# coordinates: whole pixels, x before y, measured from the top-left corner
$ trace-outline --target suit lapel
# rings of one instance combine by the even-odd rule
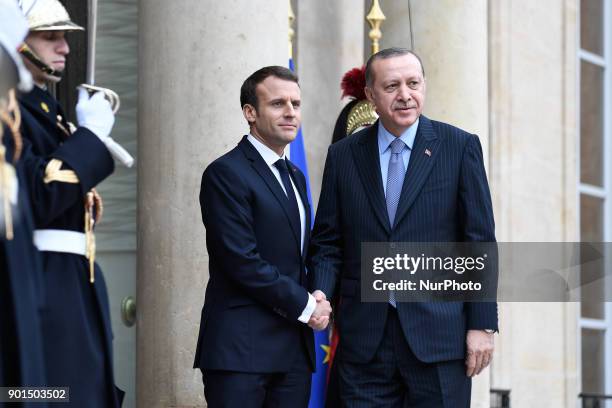
[[[411,153],[408,167],[404,181],[396,215],[394,224],[398,225],[401,220],[406,214],[418,195],[426,180],[438,156],[440,140],[434,130],[431,121],[421,114],[419,121],[419,125]]]
[[[296,229],[291,219],[287,196],[285,194],[278,181],[268,166],[252,144],[248,141],[245,135],[238,146],[239,146],[249,161],[250,161],[253,168],[264,181],[281,206],[297,242],[297,246],[299,249],[301,238],[300,231]]]
[[[359,140],[351,145],[352,151],[359,174],[367,196],[374,213],[379,222],[388,233],[390,232],[390,226],[382,182],[381,178],[380,159],[377,137],[378,121],[359,136]]]

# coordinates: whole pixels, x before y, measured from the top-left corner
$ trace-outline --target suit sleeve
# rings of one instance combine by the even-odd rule
[[[317,210],[309,251],[308,261],[309,269],[309,287],[312,291],[321,290],[329,298],[333,297],[342,264],[342,241],[338,195],[338,187],[334,156],[334,151],[330,145],[326,160],[322,183],[321,193]]]
[[[464,242],[496,242],[494,220],[490,193],[484,166],[482,148],[477,136],[470,135],[465,147],[461,167],[459,197],[459,209]],[[467,302],[466,305],[467,329],[489,329],[498,330],[497,302]],[[492,262],[489,273],[496,275],[491,278],[496,286],[497,278],[497,256],[491,256]]]
[[[86,193],[114,171],[114,162],[105,146],[95,135],[85,128],[78,128],[59,148],[47,156],[42,156],[34,152],[30,141],[24,136],[22,155],[24,174],[33,211],[37,225],[44,225],[52,221],[76,203],[82,201]]]
[[[281,273],[276,266],[261,258],[257,245],[257,240],[253,226],[253,213],[248,196],[248,188],[233,168],[220,162],[214,162],[204,173],[201,186],[200,201],[203,221],[206,228],[208,250],[211,259],[220,260],[218,266],[222,266],[223,273],[233,282],[260,303],[264,304],[290,320],[297,320],[306,306],[309,298],[307,290],[287,276]]]

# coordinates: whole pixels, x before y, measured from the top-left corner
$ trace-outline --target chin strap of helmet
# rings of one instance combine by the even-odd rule
[[[20,47],[18,51],[25,57],[33,64],[43,72],[57,79],[61,79],[63,72],[55,70],[48,65],[43,62],[31,49],[28,45],[24,43]]]

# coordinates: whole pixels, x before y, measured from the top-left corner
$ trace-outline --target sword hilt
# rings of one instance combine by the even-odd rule
[[[87,92],[91,95],[97,92],[103,92],[106,98],[110,103],[113,114],[116,114],[120,107],[120,99],[117,93],[110,89],[88,84],[82,84],[78,86],[88,91]]]

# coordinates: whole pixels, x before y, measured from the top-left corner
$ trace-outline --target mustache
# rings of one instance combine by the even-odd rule
[[[416,108],[416,105],[414,104],[410,104],[402,102],[397,102],[392,105],[393,110],[394,109],[405,109]]]

